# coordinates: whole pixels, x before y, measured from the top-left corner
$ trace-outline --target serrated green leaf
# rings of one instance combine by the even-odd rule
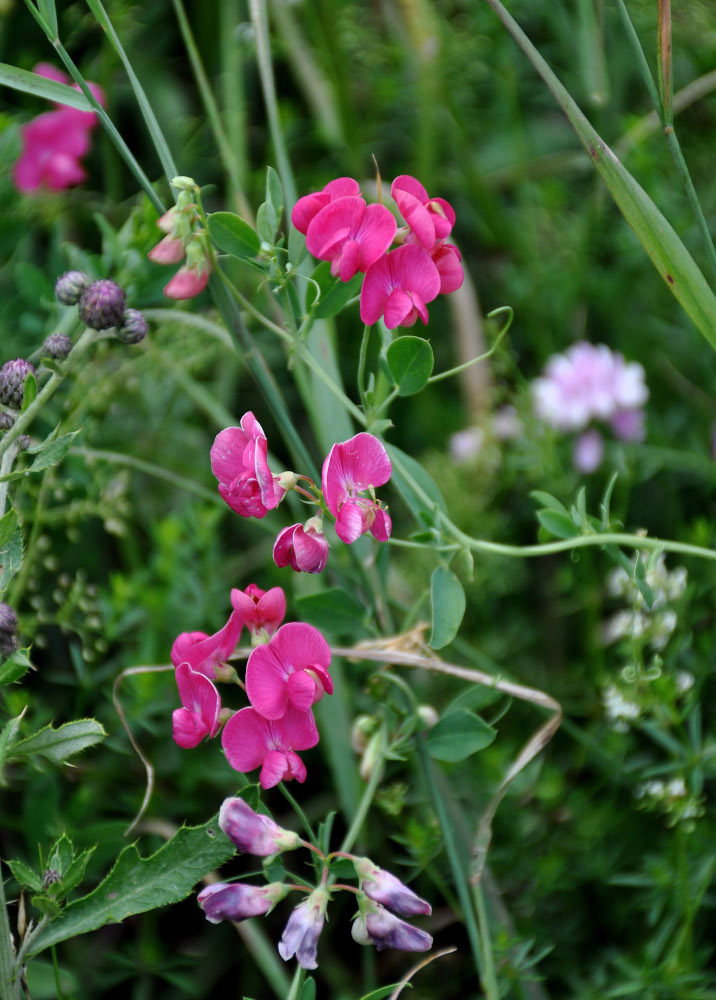
[[[43,887],[42,880],[29,866],[18,860],[9,860],[6,862],[16,881],[23,887],[28,888],[34,892],[41,892]]]
[[[64,898],[72,892],[83,880],[87,864],[95,849],[94,846],[76,856],[69,866],[61,881],[61,886],[62,898]]]
[[[551,534],[558,538],[564,539],[574,537],[580,534],[580,530],[574,523],[568,513],[562,513],[559,511],[551,509],[537,511],[537,517],[541,525]]]
[[[362,604],[348,592],[341,588],[330,588],[319,593],[297,598],[296,603],[300,618],[307,621],[318,629],[328,631],[334,634],[350,633],[356,631],[365,634],[366,611]]]
[[[431,580],[432,629],[429,644],[433,649],[440,649],[449,644],[456,636],[464,614],[466,605],[465,593],[459,579],[446,567],[440,566],[434,570]]]
[[[276,234],[277,224],[276,213],[273,206],[268,202],[264,202],[259,207],[257,214],[257,228],[260,239],[270,244],[274,243]]]
[[[204,875],[218,867],[235,854],[235,848],[218,826],[218,815],[202,827],[183,828],[154,854],[147,858],[141,858],[135,845],[129,846],[122,851],[110,873],[93,892],[69,904],[34,941],[29,953],[35,954],[57,943],[112,923],[120,922],[129,916],[181,901]]]
[[[21,528],[15,514],[13,531],[9,538],[0,545],[0,595],[3,593],[13,575],[20,569],[23,559],[23,544]]]
[[[426,740],[427,751],[433,758],[446,762],[459,762],[490,745],[496,737],[496,730],[477,715],[463,708],[444,715],[430,731]]]
[[[22,716],[22,713],[7,722],[0,731],[0,774],[1,776],[3,763],[7,752],[7,748],[14,740],[19,729]]]
[[[0,64],[0,85],[33,95],[83,111],[91,111],[92,108],[85,96],[68,85],[54,81],[31,72],[6,64]]]
[[[25,472],[37,472],[42,471],[56,464],[62,460],[69,450],[75,437],[79,434],[81,429],[79,429],[64,435],[48,439],[39,446],[35,446],[33,451],[37,456]]]
[[[59,915],[60,909],[58,902],[45,895],[32,896],[30,900],[31,904],[40,912],[45,916],[53,918]]]
[[[208,228],[211,239],[221,251],[229,254],[239,259],[250,259],[256,257],[260,250],[260,238],[251,226],[237,215],[229,212],[219,212],[211,214],[208,218]]]
[[[50,850],[47,867],[56,870],[60,876],[63,876],[71,864],[74,853],[72,843],[67,836],[63,833]]]
[[[59,763],[99,742],[106,737],[106,733],[100,723],[93,719],[82,719],[66,723],[56,729],[50,724],[24,740],[10,746],[7,753],[8,759],[25,759],[37,754],[55,763]]]
[[[32,668],[32,664],[29,658],[29,647],[18,650],[5,660],[0,667],[0,687],[15,682],[21,678],[28,670]]]
[[[399,389],[399,396],[409,396],[418,393],[425,387],[432,372],[434,364],[433,352],[430,344],[427,340],[414,336],[401,336],[391,343],[386,352],[386,359],[393,381]]]
[[[23,396],[21,411],[24,412],[31,404],[37,396],[37,379],[33,372],[28,372],[24,381]]]
[[[276,223],[280,222],[284,208],[284,197],[281,182],[278,173],[272,166],[267,167],[266,184],[266,202],[272,205],[275,215]]]
[[[14,508],[10,508],[0,519],[0,548],[8,543],[12,536],[19,526],[18,516]]]

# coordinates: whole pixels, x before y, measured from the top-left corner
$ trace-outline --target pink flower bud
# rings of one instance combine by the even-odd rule
[[[396,917],[378,904],[376,909],[357,916],[352,927],[352,936],[358,944],[372,944],[380,951],[390,948],[405,951],[427,951],[432,947],[433,939],[429,934]]]
[[[241,852],[260,857],[267,857],[288,850],[297,848],[301,841],[296,833],[279,827],[270,817],[254,812],[243,799],[236,797],[224,799],[219,814],[219,825],[222,830]]]
[[[178,263],[184,259],[186,255],[183,241],[167,234],[161,241],[150,250],[147,256],[153,262],[164,265],[172,265]]]
[[[321,530],[322,522],[319,518],[312,518],[303,526],[296,524],[282,530],[277,537],[273,549],[273,556],[276,566],[283,567],[290,565],[294,571],[316,574],[324,569],[327,561],[329,548],[328,543]]]
[[[164,295],[175,300],[186,300],[197,296],[206,288],[209,278],[209,272],[208,267],[201,272],[187,265],[179,269],[179,270],[164,288]]]

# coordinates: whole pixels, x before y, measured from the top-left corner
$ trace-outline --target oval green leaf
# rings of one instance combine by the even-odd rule
[[[426,741],[428,753],[435,759],[452,763],[461,761],[490,745],[496,737],[496,730],[477,715],[465,709],[460,709],[444,715],[430,732]]]
[[[434,571],[431,578],[432,631],[429,645],[434,649],[440,649],[447,645],[455,638],[465,612],[466,602],[463,588],[459,580],[448,568],[440,566]]]
[[[212,240],[221,251],[240,259],[251,259],[258,255],[260,248],[260,242],[259,237],[249,224],[233,213],[227,212],[217,212],[209,216],[208,221],[209,234]]]
[[[387,363],[395,384],[399,387],[399,396],[407,396],[415,394],[422,390],[427,383],[433,370],[434,360],[432,349],[429,342],[425,339],[413,336],[402,336],[391,343],[387,350]]]

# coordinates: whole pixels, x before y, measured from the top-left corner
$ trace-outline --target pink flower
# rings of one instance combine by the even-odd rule
[[[249,656],[246,669],[246,690],[252,706],[266,719],[279,720],[291,707],[299,712],[307,712],[313,704],[321,699],[325,692],[332,694],[333,684],[329,671],[331,655],[328,645],[318,630],[305,623],[292,622],[282,626],[267,644],[256,647]]]
[[[321,530],[322,523],[319,518],[310,518],[303,527],[298,523],[283,529],[276,538],[273,550],[273,556],[276,566],[283,567],[290,565],[294,571],[316,574],[324,569],[327,561],[329,548],[328,543]]]
[[[218,489],[221,496],[232,510],[245,517],[263,518],[268,511],[277,507],[286,492],[269,468],[267,457],[267,441],[261,426],[249,410],[241,419],[239,427],[227,428],[218,434],[211,449],[211,468],[219,483]]]
[[[368,858],[355,858],[354,863],[357,874],[361,881],[361,887],[364,893],[372,900],[385,906],[402,916],[412,916],[420,914],[430,915],[432,911],[429,903],[418,896],[391,873],[377,866]]]
[[[219,827],[241,852],[260,857],[266,857],[297,848],[300,844],[300,838],[295,832],[279,827],[269,816],[257,813],[240,797],[231,797],[224,800],[219,813]]]
[[[297,201],[292,211],[291,218],[292,224],[297,230],[305,235],[311,221],[319,211],[331,202],[343,197],[360,196],[360,188],[358,182],[348,177],[342,177],[329,182],[321,191],[304,196]]]
[[[301,969],[317,969],[317,942],[323,927],[328,898],[327,890],[320,886],[303,902],[294,909],[284,930],[278,949],[280,955],[286,961],[295,956]]]
[[[56,103],[57,110],[43,113],[21,128],[22,152],[13,169],[13,180],[17,189],[26,193],[44,186],[55,192],[85,181],[86,173],[79,161],[90,149],[89,133],[96,124],[95,112],[85,112]],[[69,78],[59,70],[49,64],[40,64],[34,69],[39,75],[64,83],[70,83]],[[91,89],[100,104],[104,105],[104,96],[98,85],[90,84]],[[80,90],[76,84],[73,89]]]
[[[172,265],[178,263],[183,260],[186,254],[183,240],[167,234],[161,241],[150,250],[147,256],[153,262],[163,265]],[[172,281],[176,281],[176,274]]]
[[[274,882],[264,886],[256,886],[244,883],[218,883],[208,886],[198,894],[197,900],[209,922],[216,923],[226,919],[235,922],[239,922],[248,918],[263,915],[269,912],[277,902],[284,898],[289,889],[281,883]]]
[[[170,280],[163,290],[165,296],[175,300],[185,300],[193,298],[200,294],[206,287],[209,281],[210,271],[208,265],[202,268],[188,264],[181,267]]]
[[[239,615],[232,613],[227,622],[218,632],[211,636],[199,631],[180,634],[173,643],[170,655],[172,663],[176,666],[185,661],[194,671],[204,674],[207,678],[215,679],[215,666],[225,663],[236,647],[242,627],[242,621]]]
[[[307,771],[296,751],[310,749],[318,743],[319,736],[313,715],[310,711],[302,712],[289,706],[281,719],[271,721],[265,718],[253,708],[244,708],[232,716],[224,727],[222,734],[222,745],[230,765],[236,770],[243,773],[261,767],[259,779],[262,788],[267,789],[273,787],[281,781],[294,778],[302,784],[305,780]]]
[[[284,592],[280,587],[271,588],[268,592],[262,590],[252,582],[244,591],[234,588],[231,592],[231,601],[237,615],[253,636],[262,631],[270,637],[279,628],[285,616],[286,610],[286,600]]]
[[[372,325],[383,315],[387,329],[413,325],[418,316],[425,325],[429,319],[426,304],[436,297],[441,289],[441,276],[429,253],[414,244],[406,244],[379,258],[368,270],[361,289],[360,306],[361,320],[368,325]]]
[[[206,736],[213,737],[218,733],[219,727],[220,697],[213,683],[203,674],[193,670],[187,662],[178,665],[175,674],[181,700],[183,707],[174,711],[172,717],[173,740],[182,748],[193,748]]]
[[[459,249],[454,244],[439,243],[430,251],[431,258],[437,269],[440,276],[440,294],[446,294],[452,292],[460,288],[464,280],[464,276]]]
[[[595,471],[601,464],[604,454],[604,439],[599,431],[593,428],[584,432],[576,439],[573,449],[573,463],[576,470],[582,473],[589,474]]]
[[[428,250],[432,249],[437,241],[445,239],[450,233],[455,221],[455,213],[449,203],[441,198],[430,198],[425,188],[414,177],[407,175],[401,175],[392,182],[391,193],[401,213],[408,224],[419,245]]]
[[[341,540],[349,544],[369,530],[377,540],[384,541],[390,536],[392,525],[391,519],[387,512],[373,496],[373,488],[386,484],[392,473],[392,465],[385,448],[377,438],[366,432],[362,432],[347,441],[335,444],[324,462],[322,473],[322,489],[327,506],[336,519],[336,531]],[[361,496],[366,491],[370,493],[370,497]]]
[[[365,272],[391,245],[398,226],[391,212],[383,205],[374,203],[367,206],[362,198],[354,196],[340,198],[330,203],[316,214],[309,224],[306,236],[306,244],[309,252],[319,259],[331,261],[331,273],[345,282],[350,280],[358,271]]]

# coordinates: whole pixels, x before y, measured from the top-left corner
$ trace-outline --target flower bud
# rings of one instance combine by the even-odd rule
[[[192,191],[198,189],[198,186],[193,178],[184,175],[180,175],[173,178],[171,182],[171,185],[178,190],[183,191]]]
[[[0,654],[4,656],[9,656],[19,648],[19,644],[16,633],[17,629],[17,618],[14,609],[8,604],[4,602],[0,602]]]
[[[140,311],[133,309],[125,309],[123,316],[122,326],[116,330],[116,337],[125,344],[135,344],[140,342],[145,338],[147,331],[147,322],[144,316]]]
[[[328,892],[320,886],[293,911],[284,930],[278,949],[280,955],[286,961],[295,956],[301,969],[317,969],[317,942],[323,927],[328,899]]]
[[[354,858],[354,864],[356,873],[360,880],[362,890],[370,899],[387,907],[391,910],[403,916],[413,916],[419,914],[429,915],[432,911],[430,904],[425,900],[419,897],[391,873],[378,867],[368,858]]]
[[[243,883],[217,883],[209,886],[201,891],[198,896],[198,902],[208,920],[213,923],[218,923],[222,920],[241,921],[251,917],[266,915],[288,892],[289,888],[278,881],[264,886],[255,886]]]
[[[426,704],[420,704],[417,709],[417,714],[422,723],[425,730],[429,730],[435,726],[439,720],[439,715],[433,706]]]
[[[200,271],[185,264],[173,277],[164,288],[164,295],[175,300],[186,300],[197,296],[205,289],[209,279],[209,268]]]
[[[15,422],[15,416],[8,411],[0,411],[0,431],[4,431],[10,429]]]
[[[82,294],[79,301],[79,314],[82,321],[86,326],[98,331],[122,326],[125,307],[125,293],[119,285],[108,279],[101,279],[90,285]]]
[[[283,851],[297,848],[301,842],[297,833],[280,828],[269,816],[256,814],[242,798],[234,797],[225,799],[219,812],[219,826],[241,852],[263,857],[274,855]]]
[[[167,235],[156,245],[148,252],[148,259],[158,264],[165,265],[172,265],[181,262],[185,256],[185,250],[183,241],[172,235]]]
[[[361,715],[354,720],[351,730],[351,744],[352,748],[356,754],[363,754],[367,747],[369,738],[375,733],[378,723],[375,717],[368,715]]]
[[[0,370],[0,403],[19,409],[22,405],[24,394],[24,386],[27,375],[35,372],[34,366],[29,362],[20,358],[6,362]]]
[[[55,295],[59,302],[69,306],[77,304],[82,294],[91,284],[91,279],[85,273],[78,271],[68,271],[57,279],[55,287]]]
[[[61,333],[53,333],[48,336],[43,343],[42,353],[56,360],[64,360],[69,354],[73,345],[71,338]]]
[[[298,524],[287,527],[280,532],[274,544],[273,555],[275,564],[279,567],[291,566],[294,571],[316,574],[324,569],[328,558],[329,546],[321,530],[322,522],[320,518],[315,517],[306,522],[305,528]]]
[[[366,913],[359,912],[352,925],[352,937],[357,943],[364,944],[372,943],[380,951],[390,948],[405,951],[427,951],[432,947],[433,939],[429,934],[396,917],[379,905],[374,909],[369,909]]]

